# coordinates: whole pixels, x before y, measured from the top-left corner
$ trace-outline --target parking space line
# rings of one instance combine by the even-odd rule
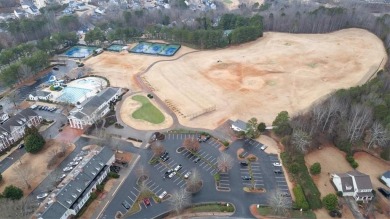
[[[141,192],[135,187],[132,188],[134,189],[139,192]]]
[[[159,190],[154,193],[156,194],[157,193],[158,194],[162,189],[161,187]]]
[[[208,168],[204,170],[208,171],[211,170],[209,169],[213,167],[209,166],[208,167]]]
[[[136,198],[137,196],[133,191],[130,191]]]
[[[134,200],[129,196],[128,197],[134,204]]]
[[[173,182],[175,182],[179,179],[181,178],[177,177],[176,178]]]

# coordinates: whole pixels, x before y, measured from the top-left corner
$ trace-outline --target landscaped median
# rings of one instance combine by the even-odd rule
[[[252,214],[255,218],[293,218],[300,219],[298,218],[307,219],[316,219],[316,216],[314,212],[309,210],[310,211],[302,211],[298,210],[288,209],[283,213],[275,213],[275,212],[272,207],[267,206],[251,205],[250,210]]]
[[[222,216],[220,217],[226,216],[224,217],[233,215],[235,211],[235,207],[232,203],[220,202],[212,202],[208,203],[204,203],[194,204],[183,211],[180,215],[175,215],[177,214],[172,212],[165,214],[168,218],[176,217],[181,218],[200,217],[207,218],[207,216]]]

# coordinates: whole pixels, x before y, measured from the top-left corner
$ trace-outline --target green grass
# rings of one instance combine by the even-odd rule
[[[223,0],[224,3],[229,4],[233,3],[233,1],[229,0]]]
[[[133,118],[142,120],[155,124],[159,124],[163,122],[164,122],[165,118],[161,111],[154,106],[148,99],[149,98],[139,95],[137,95],[132,97],[133,100],[140,102],[143,105],[133,113],[132,116]]]
[[[195,206],[189,209],[191,209],[191,212],[233,212],[234,210],[234,208],[231,204],[229,207],[225,205],[215,204],[209,204],[205,205]]]
[[[259,207],[258,210],[259,214],[263,216],[275,216],[277,217],[284,216],[284,218],[297,218],[312,219],[316,219],[316,216],[314,212],[312,211],[304,211],[300,212],[299,210],[291,210],[291,209],[285,214],[287,215],[274,215],[272,211],[272,208],[268,207]]]

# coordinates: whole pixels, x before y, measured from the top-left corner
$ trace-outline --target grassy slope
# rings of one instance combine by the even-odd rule
[[[165,119],[165,118],[161,111],[154,106],[146,97],[139,95],[137,95],[132,97],[132,99],[141,103],[142,105],[140,108],[133,112],[132,117],[136,119],[140,119],[154,124],[158,124],[162,123]]]

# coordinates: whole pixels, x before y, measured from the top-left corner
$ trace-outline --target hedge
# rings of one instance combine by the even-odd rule
[[[297,208],[304,210],[308,210],[309,208],[309,204],[306,199],[301,186],[299,185],[297,185],[297,186],[293,188],[293,192],[295,197],[295,204]]]

